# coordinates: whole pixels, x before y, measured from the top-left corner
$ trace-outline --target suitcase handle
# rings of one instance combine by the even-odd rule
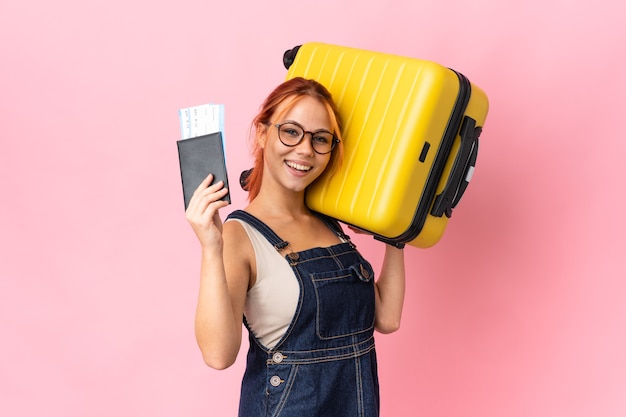
[[[457,154],[447,183],[442,193],[436,197],[430,214],[439,218],[445,214],[449,219],[452,214],[452,209],[455,208],[465,191],[470,181],[474,171],[477,157],[479,141],[479,137],[482,131],[482,127],[475,127],[476,121],[470,117],[465,116],[460,130],[461,142],[460,148]]]
[[[302,45],[298,45],[293,48],[289,50],[286,50],[283,55],[283,64],[287,70],[290,68],[294,61],[298,51]]]

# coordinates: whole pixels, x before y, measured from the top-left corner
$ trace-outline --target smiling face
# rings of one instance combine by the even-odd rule
[[[302,192],[325,170],[329,162],[331,153],[325,154],[315,153],[308,133],[298,145],[292,147],[284,145],[279,139],[276,125],[287,121],[296,122],[307,131],[314,132],[320,130],[332,131],[330,118],[326,107],[318,100],[309,96],[303,96],[295,104],[290,100],[284,102],[276,109],[275,116],[259,135],[260,146],[263,148],[265,156],[263,185],[297,193]]]

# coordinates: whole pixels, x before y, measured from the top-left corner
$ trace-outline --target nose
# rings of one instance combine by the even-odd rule
[[[303,137],[299,144],[296,147],[296,151],[302,154],[309,155],[313,155],[314,157],[315,152],[313,148],[312,137],[313,139],[313,133],[307,132],[305,132]],[[308,139],[307,137],[308,134]]]

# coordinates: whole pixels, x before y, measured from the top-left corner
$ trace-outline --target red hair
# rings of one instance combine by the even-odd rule
[[[333,150],[326,170],[332,171],[338,167],[343,158],[343,146],[341,140],[341,125],[337,109],[329,91],[318,81],[297,77],[288,80],[279,85],[270,93],[261,106],[259,113],[253,120],[251,128],[253,139],[252,155],[254,159],[253,169],[243,172],[240,180],[242,187],[249,192],[248,200],[252,201],[259,193],[263,176],[264,158],[263,148],[259,144],[258,135],[261,130],[267,128],[275,114],[277,108],[283,103],[291,99],[284,111],[288,112],[302,97],[311,97],[320,101],[326,108],[330,117],[331,129],[340,141]]]

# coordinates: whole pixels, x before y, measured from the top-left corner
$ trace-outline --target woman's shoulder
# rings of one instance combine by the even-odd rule
[[[227,271],[232,271],[238,276],[247,276],[249,284],[250,288],[254,283],[256,275],[256,267],[255,269],[256,259],[254,249],[249,237],[244,227],[240,221],[234,220],[227,220],[224,224],[222,233],[224,245],[224,260]]]
[[[245,244],[246,240],[249,243],[248,235],[242,223],[239,219],[233,218],[228,218],[223,225],[223,237],[225,241],[231,241],[241,245],[241,244]]]

